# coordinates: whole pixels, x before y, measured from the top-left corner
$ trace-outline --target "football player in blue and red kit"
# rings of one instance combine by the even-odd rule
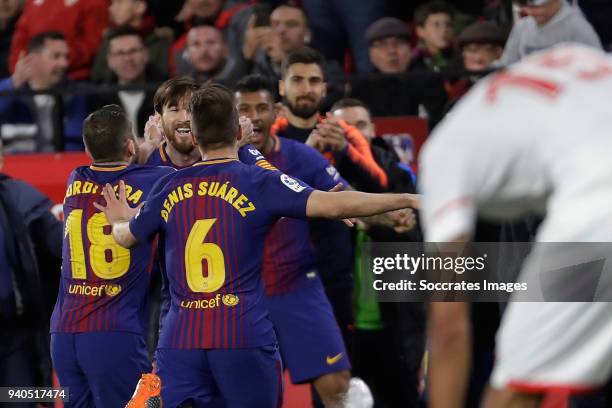
[[[111,104],[93,113],[85,120],[83,138],[87,151],[93,160],[92,165],[77,168],[69,176],[63,210],[65,218],[62,273],[59,293],[51,321],[51,350],[53,362],[61,386],[70,388],[70,398],[65,407],[121,407],[127,403],[142,373],[151,370],[145,342],[146,320],[146,302],[154,247],[151,242],[144,242],[128,250],[118,245],[111,235],[111,228],[104,215],[92,205],[102,200],[102,190],[105,184],[116,185],[123,180],[129,205],[136,208],[145,201],[155,182],[164,176],[175,171],[171,168],[142,166],[130,164],[137,153],[137,145],[132,133],[132,125],[120,107]]]
[[[241,135],[233,94],[221,85],[210,84],[193,94],[190,107],[192,132],[204,160],[160,180],[142,210],[138,212],[127,204],[124,189],[120,187],[118,199],[110,185],[105,188],[106,207],[96,203],[96,208],[104,211],[113,228],[113,236],[122,246],[131,247],[139,242],[147,242],[159,232],[163,237],[166,256],[166,272],[170,283],[171,305],[161,333],[157,356],[158,373],[161,378],[164,405],[176,407],[187,402],[193,406],[214,406],[218,403],[229,408],[278,407],[282,401],[281,368],[273,326],[266,309],[261,274],[264,240],[269,228],[281,217],[316,217],[343,218],[369,215],[417,205],[416,197],[408,194],[382,195],[353,192],[320,192],[283,173],[246,165],[238,161],[237,143]]]

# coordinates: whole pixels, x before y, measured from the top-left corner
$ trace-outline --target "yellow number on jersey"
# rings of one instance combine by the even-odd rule
[[[130,263],[130,251],[118,245],[112,237],[110,226],[103,213],[97,213],[88,220],[87,227],[87,237],[90,242],[89,257],[91,267],[95,275],[103,279],[112,279],[120,277],[127,273]],[[71,211],[66,220],[65,229],[65,235],[69,236],[71,270],[73,279],[86,279],[85,256],[81,227],[83,209],[76,209]],[[104,228],[108,228],[108,234],[105,234]]]
[[[204,239],[216,221],[216,219],[197,220],[189,234],[186,245],[185,258],[187,283],[190,289],[194,292],[202,292],[207,293],[216,291],[222,287],[225,281],[226,272],[225,267],[224,255],[221,249],[217,244],[211,243],[204,243]],[[207,264],[208,275],[204,277],[202,263],[204,259]]]

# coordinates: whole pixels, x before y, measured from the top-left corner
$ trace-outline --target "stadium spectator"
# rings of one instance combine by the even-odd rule
[[[129,26],[122,26],[111,30],[107,36],[108,46],[106,59],[112,75],[105,83],[125,86],[160,82],[164,79],[152,64],[149,52],[139,31]],[[143,136],[144,127],[150,115],[154,114],[153,102],[154,90],[141,91],[137,90],[131,91],[126,90],[112,93],[102,93],[92,97],[91,105],[96,109],[109,105],[115,104],[123,107],[130,121],[134,125],[132,129],[136,136]]]
[[[0,2],[0,79],[9,75],[8,64],[10,48],[12,37],[15,30],[16,23],[22,10],[23,4],[23,0],[4,0]]]
[[[155,18],[148,12],[146,0],[113,0],[109,8],[109,14],[111,27],[130,26],[139,32],[143,39],[149,55],[149,62],[153,65],[156,72],[165,79],[169,76],[168,67],[169,49],[172,43],[173,37],[173,32],[168,28],[157,28]],[[110,39],[109,36],[110,31],[107,32],[99,49],[93,64],[91,76],[91,81],[96,83],[107,82],[113,75],[107,61],[108,47]]]
[[[21,95],[0,98],[0,118],[2,138],[11,142],[10,150],[51,151],[54,146],[68,150],[83,150],[81,136],[82,122],[86,114],[86,98],[81,95],[67,95],[62,98],[49,94],[38,94],[33,96]],[[12,76],[0,81],[0,91],[16,90],[57,92],[74,90],[77,85],[66,78],[66,74],[69,64],[69,50],[63,34],[56,32],[44,32],[32,37],[26,51],[21,54]],[[58,134],[63,129],[63,143],[59,143]],[[59,121],[61,111],[64,119]]]
[[[222,31],[217,28],[213,25],[203,24],[194,25],[187,33],[187,44],[183,54],[177,58],[177,75],[188,75],[194,78],[197,82],[202,83],[211,80],[224,81],[223,72],[225,66],[229,55],[229,51]]]
[[[55,294],[50,292],[48,288],[58,285],[62,245],[62,224],[49,211],[52,205],[49,199],[29,184],[9,177],[0,172],[0,323],[2,330],[0,337],[0,384],[4,387],[52,387],[48,332],[49,315],[48,310],[55,301]],[[0,139],[0,171],[3,164],[3,147]],[[15,405],[27,407],[37,407],[35,403]],[[13,404],[3,404],[3,406],[13,406]],[[44,270],[39,269],[44,264]]]
[[[496,62],[496,66],[506,66],[518,61],[528,55],[537,51],[546,49],[562,42],[575,42],[601,49],[602,47],[600,40],[593,28],[578,8],[571,5],[566,0],[523,0],[515,2],[527,16],[516,23],[512,30],[505,46],[503,56]]]
[[[27,0],[24,10],[18,21],[12,41],[9,64],[11,73],[14,71],[22,51],[26,49],[28,44],[33,37],[42,32],[55,31],[63,33],[70,48],[70,62],[68,73],[72,80],[81,80],[89,78],[91,65],[101,41],[103,31],[108,25],[107,0],[91,0],[87,1],[69,0]]]
[[[358,223],[356,236],[355,289],[355,322],[353,364],[353,375],[360,377],[371,387],[374,396],[376,407],[384,408],[399,407],[419,407],[419,392],[420,370],[425,344],[425,317],[423,305],[418,303],[378,303],[375,294],[372,290],[372,274],[361,266],[365,264],[363,248],[364,243],[372,241],[389,242],[422,241],[421,232],[417,229],[409,232],[381,226],[374,226]],[[410,173],[401,162],[391,147],[381,138],[376,137],[375,130],[368,108],[362,101],[346,98],[335,103],[332,109],[334,116],[340,118],[361,131],[371,145],[371,151],[376,161],[387,173],[389,180],[388,192],[415,192],[415,187]],[[386,349],[384,355],[370,353],[371,350]]]
[[[245,0],[186,0],[181,9],[176,16],[176,20],[184,23],[184,33],[175,41],[171,48],[170,62],[170,73],[174,76],[179,68],[176,64],[180,55],[183,53],[187,43],[187,34],[188,30],[199,22],[203,22],[216,27],[224,33],[228,48],[232,54],[232,59],[241,53],[243,37],[246,30],[248,20],[253,10]],[[174,7],[165,4],[162,8]],[[155,15],[159,16],[159,12]]]
[[[318,50],[329,60],[333,60],[344,66],[346,51],[350,46],[355,69],[359,73],[367,73],[373,70],[367,54],[367,45],[363,33],[371,23],[384,16],[385,8],[385,2],[377,0],[364,0],[357,3],[349,0],[304,0],[302,4],[310,20],[313,37],[311,45]]]
[[[490,69],[493,63],[501,57],[508,32],[492,22],[484,21],[478,21],[464,28],[458,37],[458,41],[462,57],[462,65],[465,70],[476,72],[481,72]],[[469,76],[462,76],[446,83],[446,88],[448,95],[449,103],[453,104],[469,90],[474,83],[481,77],[477,75],[471,75]]]
[[[473,23],[464,29],[458,37],[458,42],[461,49],[463,65],[466,70],[473,71],[482,71],[488,69],[494,61],[501,57],[507,37],[507,32],[494,23],[483,21]]]
[[[406,23],[395,18],[387,17],[374,22],[368,29],[365,36],[368,42],[370,57],[378,72],[387,75],[361,78],[354,78],[351,82],[351,96],[364,102],[371,110],[372,116],[385,116],[416,115],[420,113],[419,105],[423,106],[429,117],[432,125],[436,123],[442,115],[443,110],[446,103],[446,97],[442,79],[428,72],[420,72],[403,75],[411,71],[411,48],[409,42],[410,32]],[[401,101],[401,103],[389,103],[389,101]]]
[[[414,20],[416,27],[416,32],[419,39],[419,44],[415,49],[413,53],[413,59],[411,63],[412,69],[427,70],[438,72],[448,67],[454,57],[453,40],[453,31],[452,31],[454,11],[450,5],[443,1],[435,0],[422,5],[415,11]]]
[[[403,73],[408,70],[412,56],[412,52],[409,40],[410,34],[408,24],[398,19],[391,17],[385,17],[371,24],[366,31],[366,38],[368,42],[369,56],[372,63],[378,72],[385,74],[392,74]]]

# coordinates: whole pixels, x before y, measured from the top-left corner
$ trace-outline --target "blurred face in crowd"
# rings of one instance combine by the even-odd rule
[[[176,104],[169,103],[163,107],[161,118],[161,122],[164,133],[170,144],[179,152],[183,154],[190,154],[195,147],[192,142],[191,126],[190,117],[187,110],[191,96],[190,94],[185,96]]]
[[[204,18],[208,18],[216,16],[220,12],[224,2],[224,0],[187,0],[194,11],[196,16]]]
[[[219,70],[224,66],[227,56],[227,49],[221,31],[213,27],[205,26],[193,27],[189,32],[187,38],[186,57],[190,64],[197,72],[206,73],[211,73]]]
[[[317,114],[319,108],[326,95],[326,85],[321,67],[317,64],[296,63],[289,66],[285,77],[279,81],[279,91],[285,104],[294,115],[304,119],[308,119]]]
[[[306,44],[310,41],[311,34],[306,21],[303,11],[294,7],[283,6],[279,6],[271,13],[270,20],[271,27],[274,33],[279,36],[281,45],[285,53],[289,53]]]
[[[344,120],[348,124],[357,128],[368,141],[370,144],[375,135],[375,127],[371,119],[369,112],[364,108],[360,106],[356,106],[352,107],[347,107],[338,109],[333,112],[334,116]]]
[[[17,15],[22,8],[23,0],[0,0],[0,25],[4,21],[8,21]]]
[[[538,25],[542,26],[548,23],[556,14],[560,10],[562,6],[562,0],[548,0],[545,4],[538,6],[525,6],[521,7],[521,11],[528,15],[533,17]]]
[[[494,44],[489,44],[467,43],[462,50],[463,60],[465,68],[470,71],[481,71],[489,68],[493,62],[501,57],[503,49],[500,45]]]
[[[123,25],[129,25],[140,19],[144,14],[146,10],[146,3],[141,0],[113,0],[109,8],[109,12],[112,23],[118,26]]]
[[[135,35],[126,35],[114,38],[110,41],[108,51],[107,62],[110,69],[117,75],[119,84],[130,84],[144,78],[146,66],[149,60],[148,51],[144,45],[140,37]]]
[[[251,144],[257,149],[265,153],[269,150],[269,146],[271,142],[270,135],[270,129],[275,120],[275,111],[273,98],[267,90],[261,90],[254,92],[236,92],[236,105],[239,115],[248,117],[252,121],[254,133],[251,139]]]
[[[382,39],[376,40],[372,42],[369,48],[370,59],[373,65],[382,73],[389,74],[393,74],[405,72],[410,64],[411,56],[411,48],[407,38],[388,37]]]
[[[428,49],[433,52],[437,52],[448,47],[452,38],[452,21],[451,16],[445,13],[435,13],[428,16],[423,26],[417,26],[416,31],[419,38],[424,41]]]
[[[30,53],[32,57],[32,69],[33,67],[32,77],[36,84],[36,89],[47,89],[61,82],[65,76],[69,65],[69,49],[67,44],[64,40],[52,39],[46,39],[43,47]]]

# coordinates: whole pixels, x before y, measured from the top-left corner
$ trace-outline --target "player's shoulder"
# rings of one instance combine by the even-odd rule
[[[176,173],[176,170],[174,168],[165,166],[157,166],[134,164],[132,164],[126,168],[126,172],[134,172],[139,174],[143,174],[160,177],[163,177],[170,174]]]
[[[295,140],[279,137],[279,139],[281,142],[281,150],[285,151],[289,155],[293,158],[304,161],[327,161],[324,157],[319,151],[312,147],[304,143]]]

